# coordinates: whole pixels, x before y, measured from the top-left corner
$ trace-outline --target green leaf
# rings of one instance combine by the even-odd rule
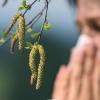
[[[31,6],[30,5],[26,5],[25,8],[26,10],[30,10],[31,8]]]
[[[24,6],[20,6],[18,9],[18,11],[24,10],[25,9]]]
[[[33,31],[32,28],[28,28],[27,31],[27,32],[31,33]]]
[[[26,44],[28,46],[24,48],[28,49],[32,49],[33,46],[31,42],[27,42]]]
[[[50,24],[47,22],[45,22],[44,27],[45,32],[46,31],[50,31],[51,29],[51,24]]]
[[[29,49],[31,48],[28,47],[23,47],[28,50]]]
[[[26,0],[23,0],[22,3],[22,4],[25,8],[26,4]]]
[[[38,38],[40,35],[40,33],[35,33],[30,35],[32,36],[30,37],[34,38]]]
[[[6,40],[3,38],[1,38],[0,41],[0,45],[4,44]]]

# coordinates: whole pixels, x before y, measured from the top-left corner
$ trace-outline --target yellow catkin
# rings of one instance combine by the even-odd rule
[[[18,47],[21,52],[23,52],[25,43],[25,20],[24,16],[20,15],[18,19],[18,37],[19,43]]]
[[[29,66],[32,74],[31,79],[31,85],[34,83],[32,82],[36,83],[37,77],[36,65],[35,60],[38,50],[37,46],[34,45],[29,55]]]
[[[17,13],[13,18],[8,28],[4,33],[3,35],[4,39],[8,34],[14,25],[16,23],[18,18],[19,18],[20,14],[18,11]]]
[[[10,52],[13,53],[14,53],[14,48],[16,43],[18,39],[18,33],[16,32],[13,37],[12,36],[11,43]]]
[[[29,66],[30,66],[30,69],[32,73],[32,76],[31,76],[31,84],[32,84],[32,82],[34,82],[35,79],[36,90],[38,90],[41,87],[41,84],[42,84],[43,69],[45,64],[46,57],[45,57],[45,51],[42,45],[34,45],[31,51],[29,56]],[[36,57],[38,52],[40,57],[39,66],[36,66]],[[36,70],[38,68],[38,70]],[[38,67],[36,68],[36,67]],[[37,72],[37,71],[39,71]]]
[[[38,74],[36,86],[36,90],[37,90],[41,87],[43,74],[43,69],[45,64],[46,58],[45,51],[42,45],[38,45],[38,49],[40,56],[40,62],[38,68]]]

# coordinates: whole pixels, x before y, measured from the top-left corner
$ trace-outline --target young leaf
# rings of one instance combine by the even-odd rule
[[[18,9],[18,11],[24,10],[25,9],[24,6],[20,6]]]
[[[28,46],[24,48],[29,49],[27,48],[32,49],[33,46],[31,42],[27,42],[26,44]]]
[[[28,50],[29,49],[31,48],[28,47],[23,47]]]
[[[26,5],[25,8],[26,10],[30,10],[31,8],[31,6],[30,5]]]
[[[44,27],[45,32],[46,31],[50,31],[51,29],[51,24],[50,24],[47,22],[45,22]]]
[[[31,33],[32,32],[32,28],[28,28],[27,31],[27,32]]]
[[[30,35],[32,36],[30,37],[34,38],[38,38],[40,35],[40,33],[35,33]]]
[[[0,41],[0,45],[4,44],[6,40],[3,38],[1,38]]]
[[[23,0],[22,3],[22,4],[25,8],[26,4],[26,0]]]

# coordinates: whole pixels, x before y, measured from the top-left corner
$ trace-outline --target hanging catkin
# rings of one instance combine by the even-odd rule
[[[21,52],[23,52],[25,43],[25,20],[24,16],[20,15],[18,19],[18,37],[19,43],[18,47]]]
[[[31,79],[31,85],[34,83],[32,82],[36,83],[37,77],[36,65],[35,60],[38,50],[37,46],[35,45],[34,45],[29,55],[29,66],[32,74]]]
[[[6,31],[5,33],[4,31],[3,38],[7,38],[6,37],[16,22],[20,15],[20,13],[18,11],[17,13],[13,18],[7,30]]]
[[[36,85],[36,90],[38,90],[40,87],[42,82],[43,70],[45,64],[45,59],[47,58],[45,57],[45,51],[42,45],[34,45],[30,53],[30,55],[29,55],[29,66],[30,66],[30,69],[32,73],[32,76],[31,76],[31,82],[34,82],[35,81],[36,84],[35,85]],[[36,57],[38,52],[40,57],[39,66],[38,67],[36,66]],[[32,77],[33,77],[33,81],[32,81]],[[35,69],[38,69],[38,70]],[[37,68],[36,67],[37,67]],[[38,71],[38,72],[37,71]]]
[[[41,87],[43,74],[43,70],[45,63],[46,58],[45,51],[42,45],[38,45],[38,49],[40,56],[40,62],[38,68],[38,73],[36,86],[36,90],[37,90]]]
[[[12,36],[11,43],[10,52],[13,53],[14,53],[14,48],[16,43],[18,39],[18,33],[16,32],[13,37]]]

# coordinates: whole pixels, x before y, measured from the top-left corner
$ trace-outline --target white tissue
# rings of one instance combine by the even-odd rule
[[[86,34],[82,34],[82,36],[81,34],[76,44],[76,47],[80,48],[85,46],[86,45],[91,43],[92,41],[91,37],[90,37],[87,35]]]

